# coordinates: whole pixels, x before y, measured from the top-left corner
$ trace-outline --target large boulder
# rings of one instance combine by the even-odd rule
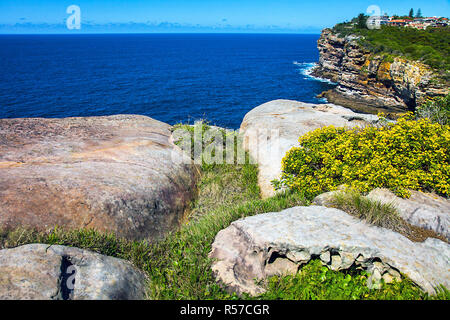
[[[80,249],[56,245],[52,246],[44,244],[32,244],[10,249],[0,250],[0,300],[140,300],[146,298],[146,289],[147,279],[143,273],[124,260],[106,256]]]
[[[244,147],[249,153],[252,158],[259,166],[259,173],[258,180],[262,195],[265,199],[276,194],[270,181],[280,178],[282,159],[291,148],[298,145],[298,138],[310,131],[323,127],[333,125],[337,127],[349,127],[362,126],[378,121],[377,117],[373,115],[358,114],[348,109],[332,104],[311,104],[287,100],[275,100],[255,108],[246,114],[240,128],[240,132],[243,136],[244,142]]]
[[[355,266],[371,273],[370,284],[375,285],[382,278],[388,281],[400,277],[399,271],[407,276],[424,290],[432,294],[436,292],[434,287],[441,284],[449,288],[450,284],[450,245],[437,239],[428,239],[422,243],[416,243],[393,231],[367,224],[337,209],[315,206],[308,207],[295,207],[276,213],[275,212],[262,214],[236,221],[227,228],[219,232],[212,246],[210,257],[214,259],[212,269],[217,281],[229,291],[254,295],[264,292],[264,288],[254,280],[263,279],[276,274],[295,273],[313,258],[320,258],[323,264],[334,270],[344,270]]]
[[[394,205],[397,209],[401,217],[406,221],[411,224],[422,228],[431,230],[446,237],[448,239],[450,239],[450,200],[431,193],[426,193],[418,191],[410,190],[411,194],[410,199],[405,199],[398,197],[388,189],[383,188],[379,188],[371,191],[367,196],[370,199],[379,201],[382,203],[388,203]]]
[[[171,126],[145,116],[128,115],[55,119],[0,119],[0,228],[13,228],[19,226],[48,230],[58,225],[68,228],[91,228],[103,231],[110,231],[129,239],[158,238],[179,225],[195,192],[196,172],[195,167],[173,143],[171,136]]]

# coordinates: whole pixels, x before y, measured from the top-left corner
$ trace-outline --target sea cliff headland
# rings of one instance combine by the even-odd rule
[[[313,76],[329,79],[338,84],[337,87],[322,94],[329,102],[347,107],[356,111],[374,113],[381,111],[389,113],[399,113],[407,111],[414,111],[416,107],[426,103],[430,98],[441,97],[449,94],[449,82],[447,64],[448,56],[436,60],[429,58],[430,54],[427,50],[420,59],[414,59],[419,53],[420,43],[407,45],[402,42],[404,37],[423,37],[427,46],[430,42],[449,41],[450,27],[441,28],[436,31],[430,30],[402,29],[395,27],[386,27],[379,30],[361,30],[347,26],[337,26],[330,29],[324,29],[318,42],[320,57],[317,67],[312,72]],[[441,49],[432,54],[445,53],[445,49]]]

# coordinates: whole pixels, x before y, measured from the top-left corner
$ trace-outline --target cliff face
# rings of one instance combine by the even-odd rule
[[[449,92],[448,86],[439,82],[436,75],[430,67],[415,61],[410,61],[400,57],[387,59],[366,50],[359,43],[359,37],[354,35],[343,37],[335,34],[329,29],[324,29],[318,43],[320,58],[317,68],[313,72],[314,76],[326,78],[338,83],[337,87],[322,94],[329,102],[341,105],[359,111],[375,113],[379,111],[394,112],[403,112],[407,110],[414,110],[415,106],[421,104],[426,98],[444,95]]]

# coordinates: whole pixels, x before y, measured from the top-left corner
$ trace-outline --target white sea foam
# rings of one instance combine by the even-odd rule
[[[310,79],[330,84],[336,85],[338,84],[334,82],[328,79],[327,79],[316,77],[311,74],[313,70],[317,65],[317,63],[313,63],[301,62],[294,61],[293,64],[299,67],[299,72],[306,78],[310,78]]]

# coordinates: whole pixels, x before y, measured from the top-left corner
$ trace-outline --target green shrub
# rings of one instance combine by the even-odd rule
[[[385,187],[390,189],[399,196],[409,197],[408,189],[427,191],[432,191],[448,197],[450,190],[450,126],[433,123],[428,119],[410,120],[410,115],[401,118],[395,123],[390,123],[379,127],[369,126],[365,128],[356,128],[349,130],[332,126],[321,128],[311,132],[299,138],[300,146],[292,148],[283,159],[281,180],[278,184],[304,193],[310,198],[327,191],[336,190],[338,186],[343,184],[364,193],[378,187]]]
[[[437,288],[438,292],[436,296],[430,296],[423,292],[408,279],[402,279],[402,281],[395,281],[390,284],[386,284],[382,281],[380,290],[369,289],[366,284],[369,276],[366,272],[358,270],[351,270],[343,272],[333,271],[322,265],[319,260],[313,260],[303,267],[300,273],[294,276],[286,276],[282,277],[276,276],[270,278],[267,284],[268,291],[258,298],[263,299],[274,300],[278,299],[289,300],[360,300],[425,300],[436,299],[449,300],[450,294],[446,288],[442,287]]]
[[[417,118],[429,118],[432,122],[436,122],[440,124],[445,125],[449,124],[450,112],[450,93],[445,97],[441,97],[431,100],[424,104],[420,106],[416,109],[416,114]]]
[[[403,56],[409,59],[420,61],[444,73],[450,69],[450,27],[427,28],[426,30],[420,30],[413,28],[406,28],[391,26],[383,26],[379,29],[370,30],[366,28],[360,28],[357,23],[354,27],[349,23],[342,23],[335,26],[332,30],[342,36],[353,34],[361,36],[360,44],[370,51],[376,53],[381,53],[381,52]]]
[[[194,125],[178,124],[173,127],[174,143],[180,147],[184,151],[186,155],[193,159],[197,164],[201,164],[201,169],[207,171],[216,167],[225,165],[246,164],[251,162],[242,147],[242,139],[237,131],[222,128],[209,125],[206,120],[199,120]]]

